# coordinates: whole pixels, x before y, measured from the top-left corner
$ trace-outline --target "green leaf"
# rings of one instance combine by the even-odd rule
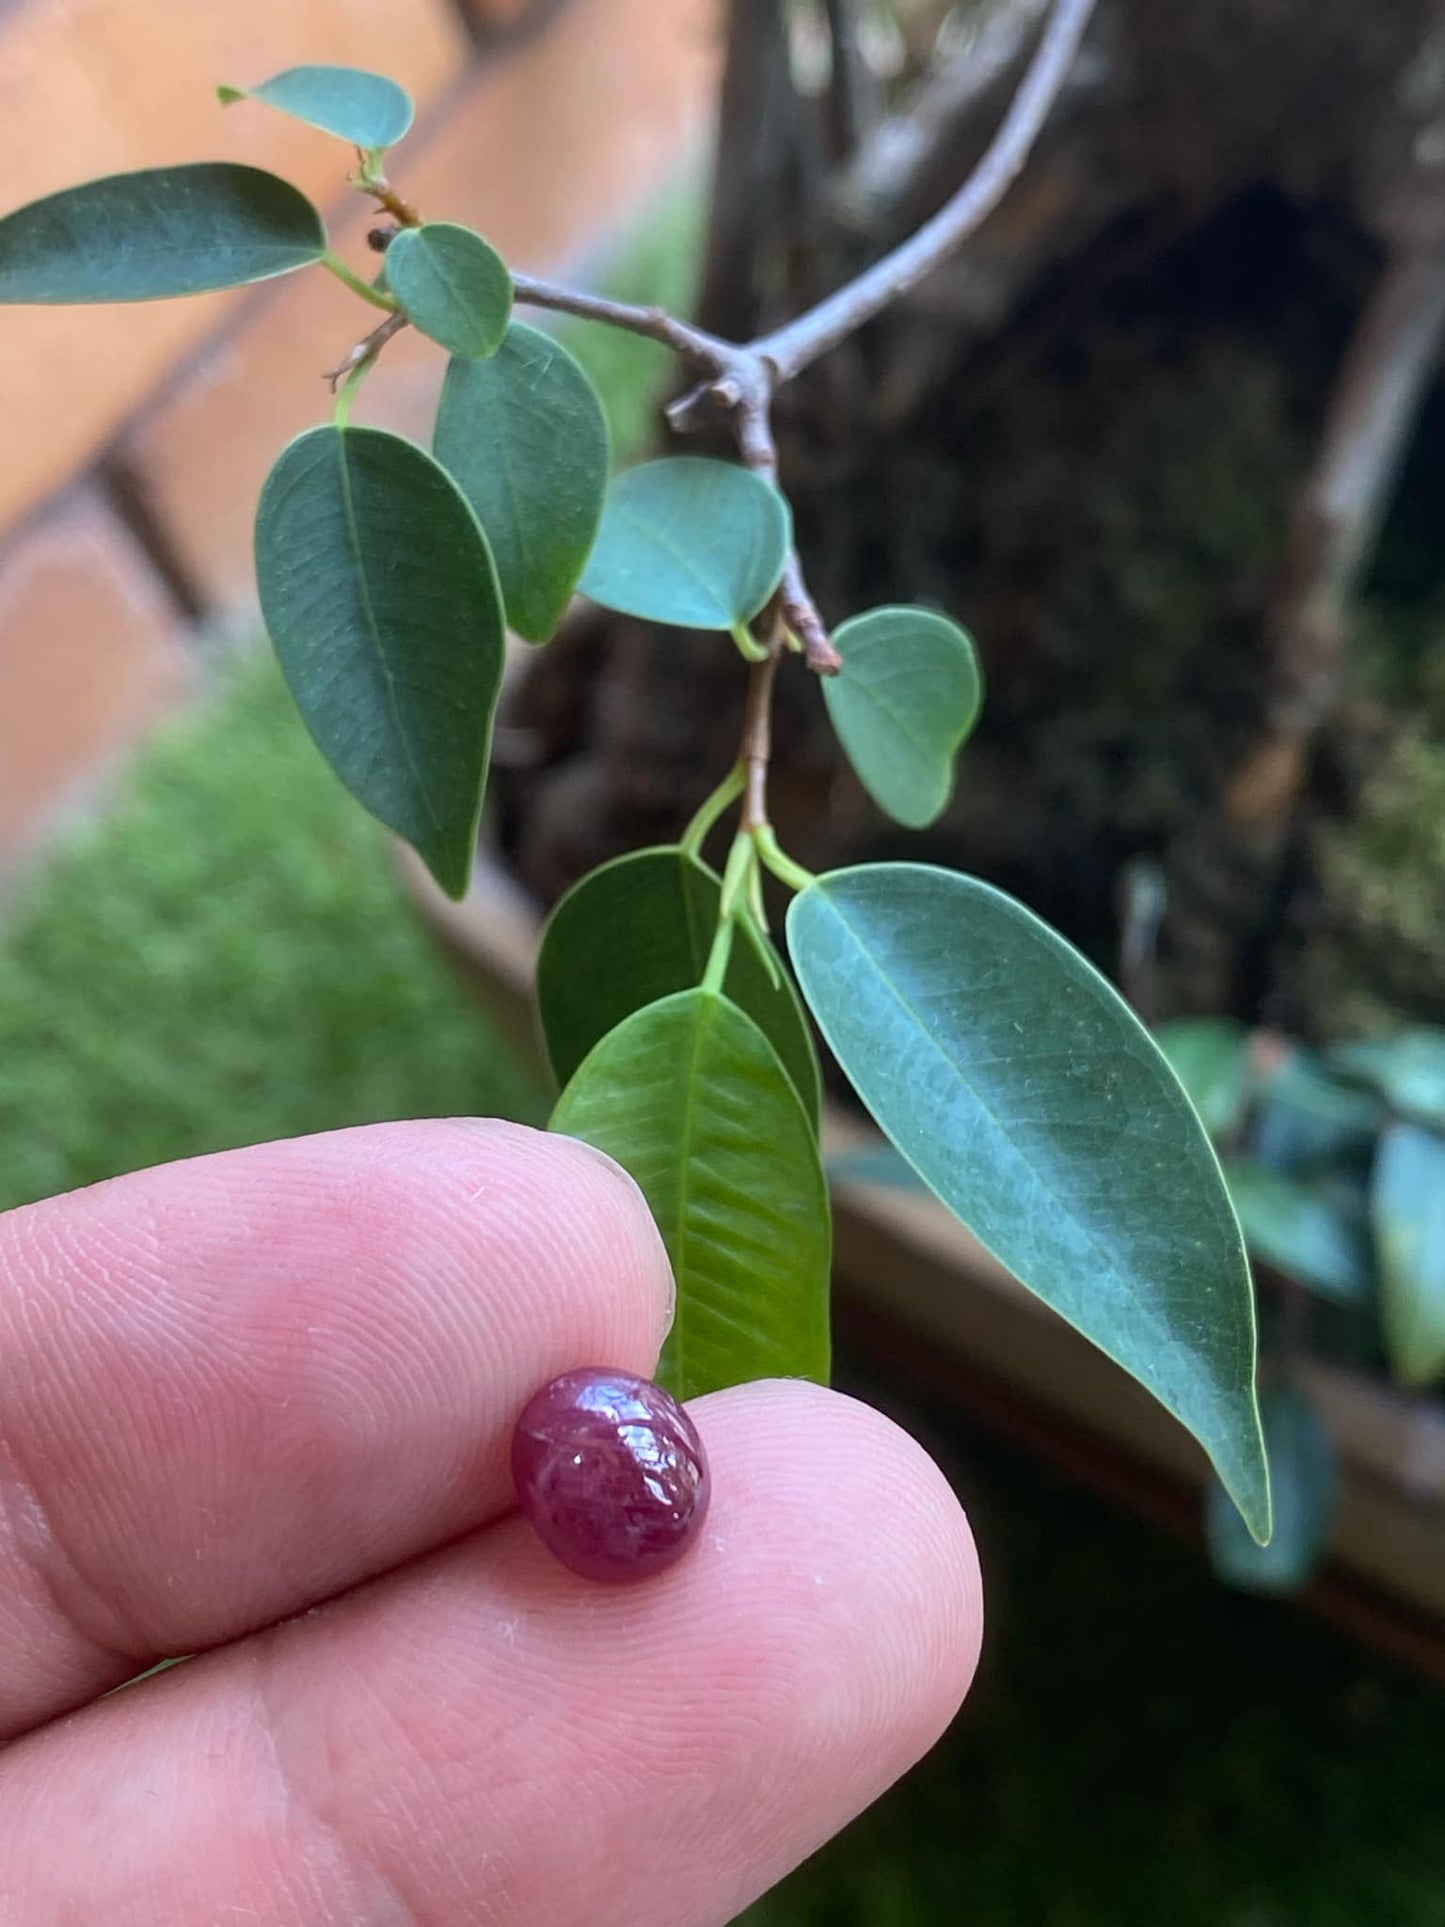
[[[1382,1316],[1387,1350],[1397,1376],[1408,1386],[1424,1388],[1445,1374],[1445,1139],[1414,1124],[1402,1123],[1389,1126],[1382,1138],[1372,1180],[1371,1205],[1381,1279]]]
[[[556,906],[546,926],[537,965],[538,1008],[550,1062],[559,1084],[565,1085],[597,1042],[632,1012],[701,981],[718,921],[721,891],[716,873],[675,846],[638,851],[608,863],[583,878]],[[726,995],[756,1023],[777,1053],[799,1093],[809,1119],[816,1128],[821,1102],[821,1082],[812,1035],[789,974],[778,965],[775,983],[761,952],[762,941],[745,925],[736,932],[724,985]]]
[[[1367,1304],[1372,1294],[1372,1265],[1366,1229],[1346,1208],[1342,1199],[1313,1184],[1275,1172],[1249,1159],[1227,1159],[1224,1166],[1227,1184],[1250,1252],[1257,1259],[1329,1300],[1352,1307]]]
[[[513,296],[512,281],[503,260],[480,235],[459,224],[439,222],[402,230],[387,249],[386,262],[389,289],[418,330],[459,356],[483,357],[495,354],[506,332]]]
[[[1273,1595],[1294,1593],[1310,1579],[1324,1551],[1335,1513],[1338,1482],[1336,1452],[1330,1432],[1301,1393],[1291,1385],[1282,1384],[1265,1391],[1260,1402],[1273,1498],[1274,1532],[1267,1546],[1258,1545],[1244,1528],[1224,1488],[1217,1483],[1210,1489],[1206,1510],[1207,1544],[1215,1572],[1225,1583],[1248,1592]]]
[[[623,472],[609,489],[596,542],[581,581],[582,591],[600,604],[650,620],[693,628],[727,630],[752,619],[778,586],[791,544],[791,516],[782,495],[755,474],[734,464],[693,457],[660,459]]]
[[[415,445],[380,429],[326,426],[310,430],[285,449],[264,486],[256,521],[256,563],[263,613],[289,686],[308,728],[337,775],[366,808],[416,848],[445,891],[459,898],[470,877],[504,649],[503,606],[486,542],[466,501],[444,470]]]
[[[1291,1049],[1277,1068],[1258,1078],[1249,1149],[1263,1163],[1288,1174],[1308,1173],[1367,1163],[1384,1119],[1383,1107],[1373,1094],[1344,1084],[1316,1054],[1299,1047]]]
[[[937,1194],[1009,1270],[1152,1391],[1203,1444],[1256,1536],[1268,1538],[1270,1502],[1254,1392],[1255,1332],[1252,1290],[1242,1240],[1213,1150],[1184,1092],[1152,1040],[1113,988],[1055,932],[1005,894],[974,879],[920,865],[887,863],[827,874],[802,892],[789,909],[788,938],[804,996],[834,1053],[877,1122]]]
[[[827,1192],[812,1125],[777,1055],[755,1024],[722,995],[694,987],[635,1011],[595,1046],[564,1091],[550,1128],[580,1138],[613,1157],[639,1184],[658,1224],[676,1276],[677,1306],[658,1376],[677,1396],[688,1398],[730,1384],[778,1374],[827,1380],[829,1366],[828,1295],[831,1237]]]
[[[551,637],[577,585],[597,531],[609,470],[608,434],[600,402],[588,377],[566,349],[538,330],[513,321],[497,353],[488,359],[453,358],[443,385],[433,450],[467,495],[491,543],[511,628],[533,642]]]
[[[1418,1026],[1384,1038],[1363,1040],[1336,1047],[1329,1055],[1331,1065],[1377,1090],[1392,1108],[1419,1124],[1445,1129],[1445,1031]]]
[[[1231,1018],[1205,1018],[1176,1019],[1156,1029],[1155,1039],[1212,1138],[1227,1139],[1234,1136],[1242,1124],[1250,1093],[1252,1043],[1249,1029]]]
[[[833,642],[843,659],[842,671],[821,681],[833,726],[856,774],[878,807],[898,822],[915,829],[927,826],[943,812],[953,791],[955,754],[974,727],[982,700],[982,680],[972,642],[962,629],[942,615],[914,607],[883,607],[848,620],[834,633]]]
[[[125,173],[67,189],[23,207],[0,219],[0,302],[58,304],[143,301],[196,294],[270,279],[320,260],[327,242],[319,213],[292,185],[260,169],[226,163],[208,163]]]
[[[221,87],[216,91],[224,105],[246,98],[265,104],[369,152],[393,145],[409,131],[414,118],[414,106],[407,92],[391,79],[364,70],[330,65],[303,65],[287,70],[253,88]]]

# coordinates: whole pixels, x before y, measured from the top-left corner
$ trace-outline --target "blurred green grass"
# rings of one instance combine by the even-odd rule
[[[269,656],[230,666],[218,700],[164,732],[140,759],[104,820],[71,835],[6,906],[0,942],[0,1209],[149,1164],[246,1143],[386,1118],[488,1112],[540,1119],[545,1103],[457,984],[398,887],[383,832],[354,805],[315,753]]]

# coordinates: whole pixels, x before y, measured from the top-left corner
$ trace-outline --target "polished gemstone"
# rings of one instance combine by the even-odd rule
[[[703,1522],[710,1496],[710,1474],[701,1440],[685,1409],[667,1392],[647,1379],[617,1369],[591,1368],[562,1374],[540,1389],[522,1412],[512,1440],[512,1470],[520,1505],[550,1551],[572,1571],[588,1579],[610,1582],[639,1580],[665,1569],[685,1551]]]

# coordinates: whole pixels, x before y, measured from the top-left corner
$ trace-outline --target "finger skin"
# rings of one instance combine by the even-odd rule
[[[507,1124],[454,1121],[379,1126],[243,1150],[144,1173],[0,1218],[0,1735],[16,1733],[133,1675],[157,1657],[194,1651],[274,1621],[485,1522],[511,1503],[507,1445],[514,1416],[537,1386],[565,1368],[597,1362],[650,1371],[668,1320],[672,1279],[642,1196],[617,1168],[584,1146]]]
[[[699,1544],[669,1573],[630,1589],[588,1585],[562,1570],[516,1517],[291,1624],[161,1676],[18,1744],[0,1766],[0,1913],[32,1924],[104,1918],[108,1927],[246,1919],[267,1927],[719,1927],[878,1794],[940,1734],[967,1688],[977,1657],[983,1611],[973,1545],[957,1501],[924,1453],[886,1420],[845,1398],[796,1383],[765,1383],[711,1396],[692,1407],[714,1464],[713,1507]]]

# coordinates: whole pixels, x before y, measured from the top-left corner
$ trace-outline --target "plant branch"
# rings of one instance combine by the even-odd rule
[[[740,832],[751,833],[767,828],[767,772],[771,749],[771,702],[780,649],[776,641],[766,658],[753,665],[750,673],[739,760],[745,774],[745,785],[740,822]]]
[[[657,306],[635,306],[559,285],[521,273],[512,274],[515,300],[524,304],[593,321],[651,339],[678,354],[701,374],[723,378],[748,351],[695,327]]]
[[[372,364],[388,342],[408,324],[408,317],[398,310],[393,312],[370,333],[354,346],[339,365],[325,374],[334,394],[342,383],[355,380]]]
[[[328,248],[321,257],[320,264],[330,272],[354,293],[371,305],[389,312],[395,312],[397,304],[389,295],[384,294],[355,272]]]
[[[753,350],[773,365],[777,382],[787,381],[858,329],[941,264],[991,213],[1021,170],[1059,92],[1091,16],[1096,0],[1057,0],[1034,57],[994,139],[970,177],[946,204],[908,239],[849,284],[781,328],[753,343]]]

